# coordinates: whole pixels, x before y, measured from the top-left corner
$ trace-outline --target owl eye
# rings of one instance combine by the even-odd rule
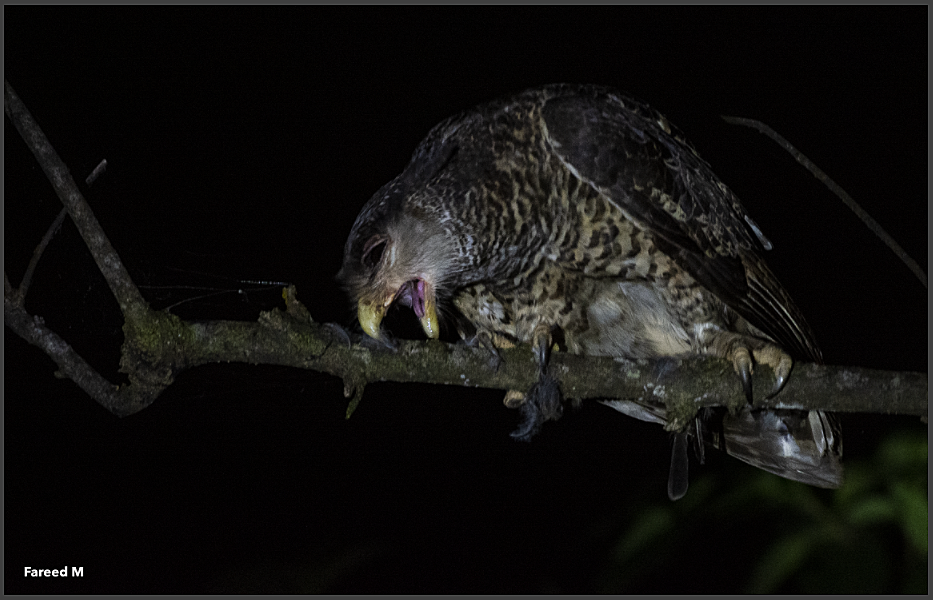
[[[361,261],[364,266],[371,270],[375,269],[381,260],[382,256],[387,244],[387,237],[378,234],[371,237],[364,246]]]

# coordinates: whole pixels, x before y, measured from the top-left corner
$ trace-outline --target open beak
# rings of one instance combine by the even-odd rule
[[[430,339],[437,339],[439,336],[439,325],[436,310],[435,298],[432,292],[429,301],[425,301],[424,310],[424,314],[420,316],[419,320],[426,336]]]
[[[366,334],[375,339],[381,339],[380,334],[380,324],[386,312],[386,307],[376,303],[370,304],[361,299],[358,305],[358,318],[361,325]]]
[[[380,330],[380,325],[388,309],[397,298],[405,305],[411,306],[419,320],[426,335],[430,339],[437,339],[439,335],[439,325],[436,310],[436,301],[433,286],[423,280],[419,279],[405,284],[393,295],[383,302],[367,302],[364,298],[358,302],[358,319],[365,332],[374,339],[381,339]]]

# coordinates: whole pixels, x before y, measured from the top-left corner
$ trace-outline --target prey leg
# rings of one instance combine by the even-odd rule
[[[499,348],[511,348],[516,345],[505,337],[484,331],[480,331],[471,336],[460,330],[461,341],[467,346],[473,348],[481,348],[490,353],[489,368],[497,372],[503,361]],[[512,409],[519,408],[525,401],[525,393],[517,390],[508,390],[503,399],[505,406]]]
[[[559,387],[556,380],[547,373],[547,366],[553,341],[549,325],[539,324],[534,331],[532,344],[536,362],[538,367],[538,380],[524,397],[524,401],[518,400],[516,396],[522,393],[510,390],[506,395],[505,402],[508,407],[510,402],[520,404],[522,419],[517,429],[510,435],[515,439],[522,441],[529,441],[539,430],[546,421],[559,419],[563,412]]]
[[[472,336],[467,336],[461,330],[460,335],[463,342],[467,347],[476,348],[480,348],[488,352],[490,356],[488,366],[494,371],[498,371],[503,361],[499,348],[513,348],[515,344],[499,335],[489,333],[485,331],[480,331]]]

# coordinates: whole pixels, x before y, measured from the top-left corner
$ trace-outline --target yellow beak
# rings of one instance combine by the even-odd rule
[[[375,339],[380,339],[380,325],[386,311],[386,307],[378,304],[368,304],[361,300],[358,305],[358,318],[360,323],[366,334]]]
[[[424,332],[429,339],[437,339],[439,336],[439,325],[436,310],[435,298],[432,292],[425,300],[425,314],[420,320]]]
[[[380,330],[380,325],[390,304],[368,303],[364,300],[360,300],[358,306],[358,319],[365,332],[374,339],[381,339]],[[437,339],[439,335],[439,324],[436,311],[436,304],[433,289],[427,285],[424,301],[424,315],[419,319],[424,332],[429,339]]]

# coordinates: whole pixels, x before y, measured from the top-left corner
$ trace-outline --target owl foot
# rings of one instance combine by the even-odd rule
[[[750,406],[753,401],[753,383],[752,376],[755,364],[764,364],[772,368],[775,375],[775,384],[767,398],[772,398],[782,389],[788,378],[794,362],[789,355],[773,343],[754,337],[738,333],[723,331],[716,331],[701,341],[706,354],[722,357],[730,360],[741,381],[744,394]]]
[[[497,372],[503,361],[499,348],[511,348],[515,346],[511,341],[501,336],[484,331],[479,331],[471,336],[460,330],[461,343],[470,348],[481,348],[490,353],[489,368]],[[517,409],[525,402],[526,394],[517,390],[508,390],[503,399],[503,404],[509,409]]]
[[[773,369],[775,376],[775,383],[770,393],[766,398],[773,398],[785,385],[794,362],[789,355],[775,345],[765,342],[760,349],[753,349],[750,354],[748,347],[737,347],[733,353],[732,360],[734,368],[741,380],[744,393],[747,401],[751,405],[753,401],[752,384],[752,374],[754,370],[754,364],[765,364]]]
[[[772,344],[767,344],[763,348],[753,351],[755,361],[761,364],[768,364],[773,370],[775,375],[776,381],[771,393],[767,397],[768,399],[773,398],[784,386],[788,378],[793,365],[793,360],[789,355],[778,347]]]

